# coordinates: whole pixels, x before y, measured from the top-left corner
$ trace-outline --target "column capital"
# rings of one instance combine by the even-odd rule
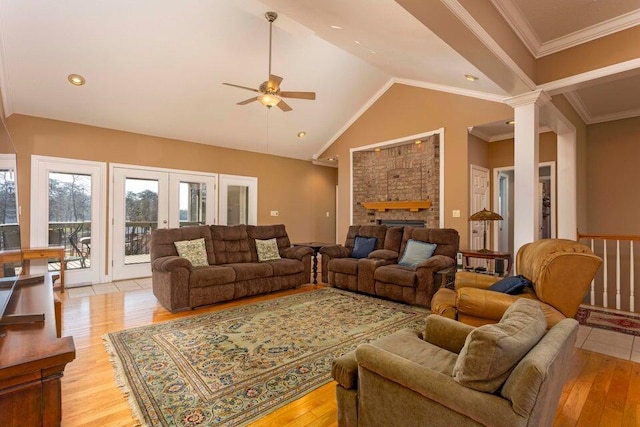
[[[520,107],[528,105],[534,104],[539,107],[541,107],[551,101],[551,97],[545,92],[541,90],[538,90],[526,93],[513,97],[505,99],[504,102],[510,106],[514,108]]]

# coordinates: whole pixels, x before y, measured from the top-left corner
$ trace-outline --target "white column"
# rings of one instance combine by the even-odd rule
[[[575,130],[568,132],[558,133],[557,138],[557,198],[557,237],[574,240],[577,238],[577,201],[576,142],[576,132]]]
[[[540,107],[552,99],[543,91],[536,91],[508,99],[506,103],[514,108],[515,129],[514,148],[514,250],[515,254],[522,245],[538,239],[539,231],[538,201],[539,165],[539,125]]]

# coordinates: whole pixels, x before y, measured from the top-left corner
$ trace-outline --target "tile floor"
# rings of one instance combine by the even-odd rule
[[[576,346],[583,349],[608,355],[626,360],[630,360],[634,362],[640,362],[640,337],[620,333],[581,325],[579,331]],[[81,297],[116,292],[124,292],[137,290],[151,288],[151,277],[137,279],[75,288],[67,288],[68,298]]]

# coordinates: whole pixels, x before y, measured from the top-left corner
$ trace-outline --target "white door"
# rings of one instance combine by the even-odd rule
[[[31,224],[30,247],[63,246],[65,249],[65,286],[74,286],[98,283],[104,281],[104,256],[106,228],[105,212],[106,190],[106,164],[102,163],[41,156],[32,156],[31,201]],[[58,263],[46,263],[47,271],[57,271],[60,267]],[[34,268],[34,272],[45,272],[44,262]]]
[[[224,225],[249,224],[252,225],[257,225],[257,178],[231,175],[225,175],[221,174],[219,178],[220,182],[219,224]]]
[[[112,240],[113,244],[112,253],[112,280],[120,280],[139,277],[147,277],[151,275],[149,245],[151,231],[157,228],[165,228],[169,226],[169,212],[168,208],[169,194],[169,174],[164,172],[117,167],[113,169],[113,221]]]
[[[179,171],[167,171],[119,166],[112,169],[113,183],[113,224],[112,277],[114,281],[140,277],[151,276],[149,244],[152,229],[215,224],[217,207],[216,198],[216,186],[217,176],[213,174],[201,174]]]
[[[489,170],[485,168],[475,165],[471,165],[471,185],[470,216],[483,209],[491,210],[489,203]],[[485,243],[484,238],[484,221],[469,221],[470,227],[470,249],[482,249]],[[487,249],[489,249],[489,237],[487,234]]]

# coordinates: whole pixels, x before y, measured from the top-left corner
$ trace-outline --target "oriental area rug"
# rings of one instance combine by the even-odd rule
[[[189,317],[108,334],[104,338],[116,372],[116,380],[128,396],[129,402],[139,421],[148,426],[238,426],[245,425],[329,382],[332,360],[362,344],[407,327],[422,330],[428,310],[331,288],[324,288],[267,301]]]
[[[610,330],[636,336],[640,336],[640,317],[629,313],[612,312],[589,307],[580,307],[575,318],[581,324],[587,326]]]

